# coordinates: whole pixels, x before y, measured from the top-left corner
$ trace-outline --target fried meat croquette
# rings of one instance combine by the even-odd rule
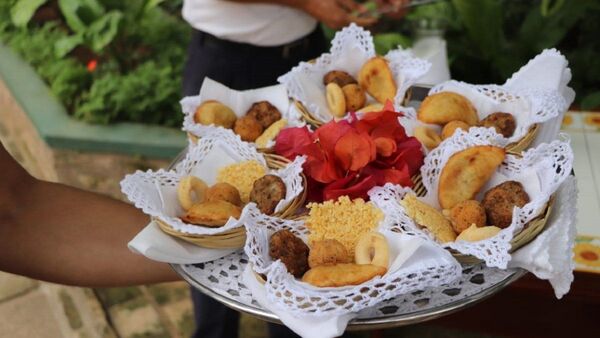
[[[348,84],[350,85],[343,86],[342,89],[345,98],[346,106],[346,110],[350,111],[355,112],[364,106],[366,102],[366,95],[362,88],[357,84]]]
[[[274,260],[280,259],[286,267],[288,271],[297,278],[301,278],[308,269],[308,264],[309,248],[301,239],[297,237],[289,230],[279,230],[270,237],[269,244],[269,251],[270,257]]]
[[[181,219],[185,222],[198,225],[202,225],[210,227],[219,227],[225,225],[229,219],[231,217],[239,219],[242,210],[240,207],[225,201],[219,200],[215,201],[207,201],[193,205]]]
[[[312,242],[311,249],[308,258],[308,262],[310,269],[320,265],[333,265],[339,263],[351,263],[351,260],[347,250],[342,243],[334,239],[326,239]]]
[[[512,223],[513,207],[522,207],[527,204],[530,200],[529,196],[520,182],[514,181],[507,181],[492,188],[485,193],[482,201],[482,205],[486,212],[488,224],[496,226],[500,228],[506,228]]]
[[[250,194],[250,201],[256,203],[261,212],[268,215],[273,214],[277,205],[286,195],[286,185],[280,177],[273,175],[265,175],[254,182],[252,190]]]
[[[228,129],[232,128],[237,118],[234,112],[230,108],[223,104],[217,101],[213,100],[208,100],[203,103],[196,109],[194,117],[194,121],[201,124],[205,125],[209,125],[214,124],[214,125],[223,127]]]
[[[377,276],[382,276],[387,272],[387,268],[370,264],[366,264],[342,263],[343,264],[329,265],[322,265],[311,269],[302,277],[302,281],[318,287],[338,287],[352,285],[358,285],[370,280]]]
[[[206,199],[209,201],[216,201],[220,200],[225,201],[238,206],[242,206],[241,198],[239,192],[235,187],[228,183],[222,182],[215,184],[208,189],[206,195]]]
[[[498,112],[491,114],[479,122],[480,126],[488,128],[492,127],[500,134],[507,138],[512,136],[516,128],[516,120],[511,114],[502,112]]]
[[[474,146],[458,152],[452,155],[448,160],[442,170],[439,179],[438,197],[440,205],[443,209],[450,209],[460,202],[474,198],[492,176],[503,161],[505,157],[505,149],[494,146]]]
[[[486,225],[486,214],[485,210],[477,200],[466,200],[455,205],[450,211],[450,218],[453,228],[456,233],[461,233],[473,224],[474,224],[478,227],[482,227]]]
[[[341,87],[343,87],[349,84],[357,84],[358,82],[351,75],[346,72],[337,70],[333,70],[325,74],[323,78],[323,83],[325,86],[332,82],[337,84]]]
[[[274,123],[282,118],[281,112],[273,105],[267,101],[260,101],[256,102],[251,106],[246,115],[250,116],[260,123],[263,129],[266,129]]]
[[[262,126],[254,117],[247,115],[236,120],[234,127],[234,132],[241,137],[242,140],[248,142],[253,142],[262,134],[263,130]]]

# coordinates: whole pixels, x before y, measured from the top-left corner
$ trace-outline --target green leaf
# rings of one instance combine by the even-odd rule
[[[15,26],[20,27],[25,27],[29,22],[38,8],[42,5],[48,1],[46,0],[18,0],[13,6],[10,11],[11,16],[11,20]]]
[[[92,50],[99,52],[113,40],[118,33],[119,25],[124,15],[119,11],[114,10],[109,12],[91,24],[85,33],[86,40],[88,41]]]
[[[600,91],[596,91],[584,97],[581,102],[581,108],[585,110],[589,110],[597,108],[600,108]]]
[[[146,12],[158,6],[166,0],[146,0],[144,5],[143,7],[143,11]]]
[[[395,49],[399,46],[406,48],[411,46],[411,40],[407,37],[399,33],[382,33],[380,34],[376,34],[373,38],[375,47],[377,54],[382,55],[386,54],[389,50]]]
[[[498,0],[451,0],[454,6],[460,19],[463,23],[467,34],[478,50],[487,60],[493,59],[501,50],[505,43],[502,24],[502,2]]]
[[[69,36],[65,37],[59,40],[54,44],[54,48],[55,54],[59,59],[65,56],[76,47],[84,42],[83,34],[76,34]]]
[[[105,11],[101,4],[95,0],[57,0],[62,13],[69,27],[76,32],[83,32],[87,29],[88,25],[102,17],[104,15]]]

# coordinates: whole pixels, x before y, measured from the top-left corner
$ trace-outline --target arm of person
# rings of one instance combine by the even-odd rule
[[[361,26],[369,26],[375,23],[377,19],[370,17],[359,16],[366,10],[363,6],[353,0],[227,0],[242,3],[263,3],[278,4],[296,8],[301,10],[312,16],[329,27],[334,29],[338,29],[346,26],[351,23],[355,23]]]
[[[127,244],[148,222],[148,217],[130,205],[104,196],[59,184],[41,181],[32,177],[0,146],[0,215],[0,270],[33,278],[63,284],[94,287],[119,286],[172,281],[180,279],[168,265],[149,260],[128,250]]]

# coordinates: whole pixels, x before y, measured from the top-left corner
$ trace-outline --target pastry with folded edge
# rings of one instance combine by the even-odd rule
[[[456,234],[453,229],[451,224],[442,213],[435,208],[421,201],[413,194],[407,194],[400,203],[404,208],[406,214],[414,220],[418,225],[426,228],[440,243],[453,242],[456,238]]]

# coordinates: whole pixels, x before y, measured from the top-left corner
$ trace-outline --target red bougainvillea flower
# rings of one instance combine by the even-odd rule
[[[420,144],[414,137],[407,137],[406,133],[399,121],[400,113],[394,111],[392,106],[389,102],[382,111],[367,113],[359,117],[353,112],[349,119],[329,122],[311,133],[306,127],[285,129],[278,135],[274,149],[277,153],[290,159],[303,155],[308,157],[303,168],[308,180],[308,199],[314,201],[334,199],[344,195],[354,198],[368,199],[368,192],[371,188],[389,183],[412,186],[411,178],[419,169],[423,163],[423,155]]]
[[[95,71],[95,70],[97,67],[98,61],[94,59],[91,59],[87,64],[87,69],[90,73]]]

